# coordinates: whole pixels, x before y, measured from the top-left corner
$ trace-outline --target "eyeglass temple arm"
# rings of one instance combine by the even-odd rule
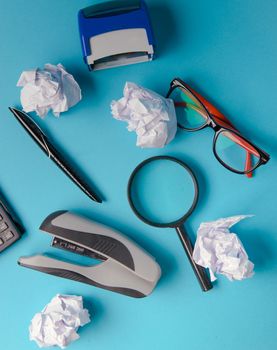
[[[252,168],[252,163],[251,156],[250,152],[247,151],[246,155],[245,170],[246,171],[247,171]],[[251,170],[251,172],[244,174],[249,178],[251,178],[253,176],[253,172]]]
[[[233,133],[231,137],[227,136],[228,137],[230,138],[242,147],[245,148],[246,151],[256,156],[259,156],[258,152],[249,144],[238,136],[234,134]],[[205,113],[202,113],[201,109],[193,105],[191,105],[185,102],[177,102],[176,101],[175,106],[180,107],[184,107],[189,105],[191,108],[195,110],[205,118]],[[231,128],[235,131],[237,132],[239,130],[235,129],[230,123]],[[214,118],[218,118],[216,116],[212,115]]]

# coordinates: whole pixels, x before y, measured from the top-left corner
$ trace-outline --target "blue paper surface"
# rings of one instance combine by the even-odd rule
[[[56,293],[78,294],[83,296],[92,315],[92,323],[80,330],[81,338],[71,345],[69,349],[128,350],[150,349],[229,350],[270,350],[276,348],[277,279],[276,186],[276,96],[277,86],[276,1],[270,0],[221,1],[147,0],[157,42],[157,59],[152,62],[91,73],[83,62],[77,22],[77,10],[92,4],[89,0],[77,1],[10,0],[1,2],[0,23],[0,79],[1,161],[0,184],[3,191],[24,223],[27,232],[21,240],[0,255],[1,281],[0,348],[7,350],[36,350],[38,345],[28,340],[28,327],[34,314],[40,311]],[[134,216],[127,202],[126,187],[129,175],[135,166],[147,157],[166,153],[179,157],[194,169],[200,184],[199,204],[186,225],[192,237],[201,222],[238,214],[254,214],[254,217],[235,226],[234,232],[238,233],[255,267],[256,274],[252,279],[231,283],[223,277],[219,278],[212,291],[205,294],[201,292],[178,238],[172,229],[159,229],[145,225]],[[85,285],[19,267],[16,262],[19,256],[50,251],[50,237],[38,229],[43,219],[52,212],[61,209],[69,209],[116,228],[127,234],[158,259],[164,275],[151,297],[138,300]],[[127,132],[125,125],[111,118],[109,105],[111,100],[121,98],[124,84],[127,79],[165,95],[171,80],[177,75],[217,105],[244,134],[271,154],[271,160],[266,166],[259,168],[252,179],[229,172],[218,163],[212,153],[212,131],[207,129],[197,133],[179,132],[173,142],[161,150],[140,150],[135,145],[136,134]],[[43,122],[34,116],[41,126],[90,178],[106,199],[101,205],[91,201],[46,157],[19,125],[8,110],[8,106],[20,106],[20,89],[15,86],[22,71],[49,63],[62,63],[81,85],[84,100],[57,119],[50,114]]]

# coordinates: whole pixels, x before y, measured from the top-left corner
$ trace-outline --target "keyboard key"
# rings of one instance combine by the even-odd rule
[[[2,236],[4,240],[7,241],[13,238],[14,237],[14,233],[13,235],[12,231],[8,231],[4,233],[3,234]]]
[[[1,222],[0,223],[0,232],[1,232],[5,231],[8,227],[8,225],[3,221]]]

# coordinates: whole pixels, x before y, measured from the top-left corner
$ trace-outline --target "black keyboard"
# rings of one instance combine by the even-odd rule
[[[13,219],[9,211],[5,205],[0,201],[0,252],[1,252],[20,238],[23,232],[23,231],[16,221]]]

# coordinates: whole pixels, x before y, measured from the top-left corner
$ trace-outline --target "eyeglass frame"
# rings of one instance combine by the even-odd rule
[[[215,157],[219,162],[223,166],[227,169],[235,173],[244,175],[251,174],[255,170],[262,165],[266,164],[270,160],[270,155],[257,146],[248,139],[243,136],[231,123],[224,115],[224,123],[230,124],[230,127],[225,127],[219,124],[208,110],[201,100],[197,97],[192,89],[184,82],[179,78],[175,78],[171,81],[169,90],[165,98],[170,98],[170,96],[174,90],[178,87],[188,91],[196,100],[204,110],[207,114],[207,120],[204,124],[197,128],[191,129],[186,128],[177,121],[177,124],[180,129],[192,132],[201,130],[207,127],[211,127],[215,133],[213,140],[213,152]],[[229,166],[221,159],[217,153],[216,148],[216,142],[220,134],[225,131],[233,133],[242,139],[255,149],[259,155],[259,159],[258,163],[249,170],[241,171],[235,169]]]

